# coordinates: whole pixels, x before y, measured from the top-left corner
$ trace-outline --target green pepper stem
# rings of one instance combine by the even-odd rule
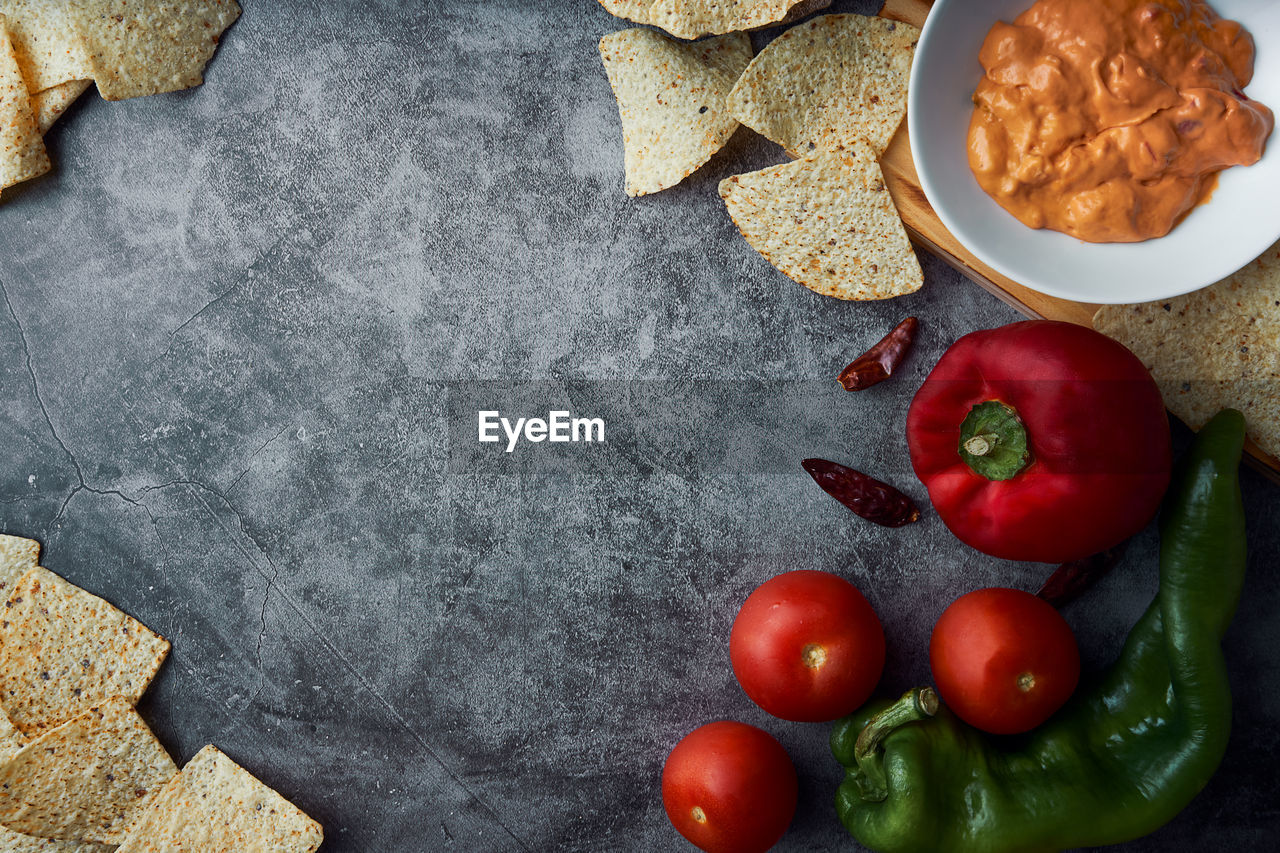
[[[888,797],[887,777],[884,769],[882,743],[894,731],[903,725],[928,719],[935,715],[939,706],[939,700],[935,690],[930,687],[909,690],[896,702],[872,718],[859,734],[855,745],[854,756],[860,772],[856,778],[860,794],[865,801],[880,802]]]
[[[990,400],[974,406],[960,425],[958,451],[961,459],[977,474],[989,480],[998,481],[1011,479],[1023,471],[1031,462],[1027,428],[1014,408],[997,400]]]

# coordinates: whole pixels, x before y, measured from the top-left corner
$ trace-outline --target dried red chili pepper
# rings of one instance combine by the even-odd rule
[[[1118,563],[1124,552],[1127,542],[1121,544],[1092,556],[1062,564],[1048,579],[1036,595],[1056,607],[1061,607],[1075,599],[1102,578]]]
[[[864,390],[888,378],[905,358],[913,343],[919,326],[918,318],[908,317],[875,345],[848,365],[839,375],[838,380],[847,391]]]
[[[912,500],[894,487],[848,467],[822,459],[811,458],[802,461],[802,466],[822,489],[860,517],[887,527],[900,527],[918,520],[921,513]]]

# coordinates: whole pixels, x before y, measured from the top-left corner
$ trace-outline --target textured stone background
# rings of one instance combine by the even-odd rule
[[[932,516],[901,532],[863,525],[819,492],[797,466],[809,454],[850,461],[921,492],[908,470],[901,434],[909,394],[947,344],[966,331],[1015,319],[997,300],[933,262],[921,293],[887,304],[846,304],[816,296],[778,275],[741,241],[713,191],[719,177],[781,161],[775,148],[746,130],[685,186],[639,201],[623,196],[619,122],[594,43],[619,25],[592,1],[337,3],[248,2],[199,90],[114,104],[87,95],[49,136],[57,173],[6,194],[0,209],[0,530],[41,538],[49,567],[117,603],[172,639],[175,650],[142,709],[180,762],[213,741],[325,823],[328,851],[685,849],[662,813],[656,782],[667,750],[689,729],[718,717],[746,720],[775,732],[795,758],[803,782],[800,812],[781,850],[853,849],[831,814],[837,768],[826,752],[827,728],[772,721],[747,702],[729,672],[726,635],[737,606],[757,583],[791,567],[825,568],[855,580],[878,609],[891,641],[886,693],[925,679],[930,624],[952,597],[986,584],[1038,585],[1046,568],[999,563],[962,548]],[[1278,744],[1277,489],[1250,472],[1245,479],[1254,551],[1247,593],[1225,645],[1237,698],[1234,744],[1222,770],[1181,818],[1131,850],[1260,849],[1280,831],[1274,787]],[[608,409],[616,436],[605,448],[544,447],[511,465],[451,459],[450,433],[471,430],[467,402],[493,388],[464,380],[544,380]],[[1104,665],[1154,590],[1154,537],[1148,531],[1103,586],[1068,610],[1092,669]],[[832,394],[830,377],[908,312],[924,319],[924,337],[901,379],[856,397]],[[628,417],[626,380],[705,380],[726,406],[689,405],[700,432],[678,433],[679,413],[656,402]],[[555,402],[531,390],[525,415]]]

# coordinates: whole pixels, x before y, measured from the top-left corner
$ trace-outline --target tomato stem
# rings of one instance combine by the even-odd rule
[[[812,669],[819,669],[825,664],[827,657],[826,649],[822,645],[814,643],[810,643],[803,648],[801,654],[805,666]]]

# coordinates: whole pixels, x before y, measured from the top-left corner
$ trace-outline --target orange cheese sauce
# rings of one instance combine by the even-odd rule
[[[1028,227],[1054,229],[1091,242],[1135,242],[1164,236],[1195,206],[1209,198],[1219,171],[1234,165],[1251,165],[1261,157],[1274,124],[1272,111],[1242,94],[1252,76],[1255,54],[1253,39],[1238,23],[1221,18],[1201,0],[1040,0],[1012,23],[998,22],[989,33],[978,56],[986,74],[973,95],[975,106],[968,137],[968,163],[983,189]]]

